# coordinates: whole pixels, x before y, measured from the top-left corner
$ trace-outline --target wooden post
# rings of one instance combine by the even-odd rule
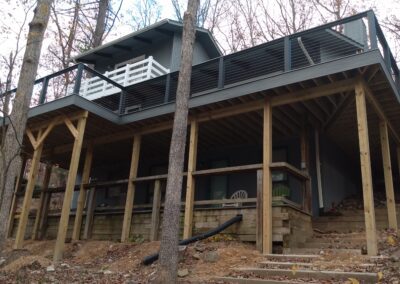
[[[20,192],[22,184],[24,174],[26,166],[27,157],[24,155],[22,159],[22,163],[20,172],[17,178],[14,191],[10,213],[8,222],[7,227],[7,236],[9,239],[12,235],[12,233],[14,225],[16,208],[17,208],[17,202],[18,196],[16,195]]]
[[[86,197],[86,188],[83,186],[89,182],[93,155],[93,145],[91,144],[90,143],[87,149],[82,176],[82,178],[79,195],[78,199],[74,225],[73,230],[72,236],[72,240],[75,241],[80,239],[80,235],[82,222],[82,216],[85,205]]]
[[[397,223],[396,208],[394,190],[393,181],[391,160],[390,153],[390,148],[387,123],[384,121],[380,121],[380,138],[381,144],[382,156],[384,175],[386,194],[388,215],[389,227],[396,230],[398,229]]]
[[[377,255],[378,250],[377,247],[377,239],[376,230],[375,213],[373,193],[372,175],[371,168],[370,152],[368,132],[367,112],[365,91],[362,82],[357,82],[355,86],[355,94],[357,114],[358,131],[360,152],[360,157],[362,181],[364,205],[365,222],[367,245],[368,255]]]
[[[320,144],[319,131],[317,130],[315,130],[315,150],[316,164],[317,184],[318,190],[319,208],[321,212],[322,213],[324,209],[324,201],[323,197],[322,180],[321,167],[320,156]]]
[[[160,215],[161,195],[161,184],[160,180],[155,180],[154,187],[153,202],[152,213],[151,226],[150,237],[150,241],[156,241],[158,238],[158,232],[160,220]]]
[[[32,197],[35,185],[39,167],[41,154],[43,149],[43,143],[39,144],[34,150],[33,157],[31,163],[31,167],[29,172],[27,185],[26,187],[24,199],[22,207],[22,211],[20,215],[17,234],[15,240],[14,249],[21,249],[23,244],[26,229],[26,225],[27,225]]]
[[[263,171],[258,169],[257,174],[257,211],[256,232],[256,246],[258,251],[262,252],[263,250],[263,232],[262,227],[263,229],[263,206],[262,208],[263,202],[263,198],[262,194],[263,192]]]
[[[67,181],[66,187],[58,230],[57,237],[53,259],[56,262],[61,260],[63,254],[67,232],[69,219],[70,209],[75,186],[76,179],[83,140],[88,112],[85,112],[83,116],[78,120],[78,124],[76,129],[75,138],[70,164]]]
[[[38,240],[43,239],[43,238],[45,235],[47,227],[47,223],[49,207],[52,193],[50,192],[46,192],[44,200],[44,205],[41,218],[40,217],[39,228]]]
[[[39,227],[40,221],[43,215],[43,211],[45,206],[45,197],[47,193],[46,191],[48,188],[50,180],[52,168],[52,164],[47,164],[46,166],[44,178],[41,190],[42,190],[40,196],[39,207],[36,213],[36,216],[34,225],[32,233],[32,240],[37,240],[39,236]]]
[[[138,166],[139,160],[141,140],[141,135],[135,135],[134,137],[132,154],[130,170],[126,201],[121,238],[121,242],[127,242],[129,239],[131,224],[132,215],[134,199],[135,191],[135,184],[132,180],[137,177]]]
[[[262,193],[263,201],[263,226],[262,230],[263,238],[262,242],[263,244],[263,253],[265,254],[272,253],[272,178],[271,174],[270,165],[272,161],[272,106],[270,102],[269,98],[266,98],[264,103],[263,126],[263,195]]]
[[[188,166],[187,178],[186,195],[185,209],[184,226],[184,232],[183,237],[184,239],[192,237],[193,217],[194,202],[195,188],[195,179],[192,173],[196,170],[197,156],[198,132],[199,127],[198,122],[195,120],[191,122],[190,135],[189,147]]]
[[[94,218],[94,213],[96,206],[96,190],[95,188],[91,188],[89,192],[87,204],[86,215],[84,231],[83,238],[84,239],[86,240],[91,238],[92,236],[92,230]]]
[[[301,169],[309,173],[309,144],[308,133],[307,128],[305,122],[301,132],[300,142],[301,156]],[[306,180],[303,184],[303,210],[309,213],[311,212],[311,203],[312,199],[311,184],[310,180]]]

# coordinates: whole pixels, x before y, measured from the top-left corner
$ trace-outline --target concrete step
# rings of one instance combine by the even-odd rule
[[[250,278],[246,278],[226,277],[217,277],[213,279],[218,282],[228,283],[245,284],[287,284],[285,283],[292,284],[304,284],[304,282],[285,281],[275,280],[262,279]]]
[[[312,267],[313,265],[313,263],[309,262],[288,262],[270,261],[263,261],[259,263],[264,266],[272,266],[275,268],[286,268],[301,267],[299,268],[306,267]]]
[[[217,277],[213,279],[218,282],[228,283],[245,284],[287,284],[285,283],[292,284],[304,284],[304,282],[285,281],[275,280],[262,279],[250,278],[246,278],[226,277]]]
[[[310,279],[329,280],[347,280],[350,278],[354,278],[365,283],[375,283],[378,281],[378,277],[377,273],[357,272],[330,271],[317,270],[304,270],[282,269],[276,269],[254,268],[237,268],[236,271],[241,273],[254,275],[260,277],[266,278],[270,277],[279,276],[287,277],[289,279],[302,279],[306,278]]]
[[[350,242],[325,242],[327,241],[322,242],[318,242],[312,241],[314,242],[308,242],[297,245],[301,248],[305,248],[334,249],[359,249],[367,243],[365,242],[352,243]]]
[[[361,250],[359,249],[341,249],[343,248],[336,249],[332,249],[326,248],[328,249],[312,248],[286,248],[282,251],[286,254],[310,254],[314,255],[319,254],[325,255],[323,254],[344,254],[361,255]]]

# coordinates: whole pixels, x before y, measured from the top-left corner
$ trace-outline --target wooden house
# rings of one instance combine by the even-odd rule
[[[363,13],[223,56],[210,33],[199,27],[196,32],[191,90],[188,132],[182,201],[182,239],[212,228],[241,212],[244,220],[225,231],[241,240],[255,242],[264,253],[271,253],[273,243],[295,248],[312,234],[312,219],[350,195],[360,193],[364,201],[366,243],[369,255],[378,254],[374,205],[374,185],[383,179],[389,228],[397,228],[394,181],[399,181],[400,137],[399,70],[373,11]],[[76,65],[36,80],[24,143],[24,152],[31,161],[27,183],[23,186],[22,177],[17,182],[9,226],[9,235],[15,237],[15,248],[21,248],[25,238],[57,238],[54,259],[61,259],[65,240],[97,239],[127,242],[137,239],[158,240],[163,213],[168,157],[180,59],[182,24],[171,20],[165,20],[77,56]],[[55,166],[69,170],[65,186],[55,188],[49,187],[50,173]],[[39,162],[49,164],[43,183],[35,187]],[[32,197],[39,200],[36,210],[31,210]],[[62,204],[57,208],[52,201],[58,194]],[[18,199],[23,203],[17,211]]]

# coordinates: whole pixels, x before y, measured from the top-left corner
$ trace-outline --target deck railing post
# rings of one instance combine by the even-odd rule
[[[284,39],[284,71],[290,71],[291,69],[291,40],[289,36],[286,36]]]
[[[389,47],[386,44],[384,47],[384,60],[387,67],[390,72],[391,73],[392,73],[391,68],[392,70],[391,61],[391,56]]]
[[[74,87],[73,92],[74,95],[79,95],[81,85],[81,81],[83,72],[84,66],[83,64],[78,64],[77,71],[77,73]]]
[[[376,19],[374,14],[372,11],[368,11],[367,15],[368,19],[368,24],[370,40],[370,49],[377,49],[378,47],[377,38]]]
[[[125,111],[125,105],[126,95],[125,91],[121,90],[120,98],[119,103],[119,108],[118,112],[119,114],[123,114]]]
[[[224,87],[225,81],[225,69],[224,58],[222,55],[219,59],[219,65],[218,82],[218,88],[220,89]]]
[[[42,89],[40,94],[39,103],[40,104],[46,103],[45,102],[47,93],[48,83],[48,79],[46,76],[43,80],[42,85]]]
[[[170,98],[170,90],[171,76],[169,72],[166,77],[165,93],[164,98],[164,103],[168,103]]]

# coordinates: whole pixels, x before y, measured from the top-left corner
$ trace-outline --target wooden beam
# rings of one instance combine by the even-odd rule
[[[72,240],[75,241],[80,239],[81,228],[82,224],[82,216],[85,205],[86,197],[86,190],[84,186],[84,184],[85,184],[89,183],[91,168],[93,157],[93,145],[90,144],[87,149],[82,176],[82,181],[80,187],[79,197],[78,198],[74,224],[72,236]]]
[[[270,167],[271,162],[272,164],[272,105],[270,100],[266,97],[264,104],[263,129],[263,194],[262,192],[263,200],[263,229],[262,227],[263,235],[263,254],[272,253],[272,188],[272,177]]]
[[[14,225],[16,208],[17,208],[17,199],[18,199],[17,195],[21,189],[24,174],[26,166],[26,164],[27,158],[25,154],[22,158],[22,163],[20,171],[16,181],[13,196],[10,212],[8,221],[7,226],[7,236],[9,239],[12,235],[12,233]]]
[[[314,134],[315,136],[315,162],[317,181],[318,194],[319,206],[320,210],[323,211],[324,205],[323,191],[322,184],[321,162],[320,157],[320,135],[318,130],[316,129]]]
[[[41,154],[43,149],[43,143],[37,147],[34,151],[30,169],[28,177],[28,182],[26,187],[25,192],[22,208],[22,212],[21,212],[19,220],[17,233],[14,246],[14,249],[20,249],[22,248],[25,235],[26,227],[28,219],[32,198],[32,196],[36,182],[37,177],[39,168]]]
[[[52,170],[52,166],[51,164],[47,164],[46,166],[45,173],[42,186],[42,190],[40,196],[39,207],[36,213],[35,223],[34,224],[32,234],[32,240],[36,240],[39,239],[39,227],[43,213],[44,208],[46,204],[45,203],[45,198],[46,192],[44,192],[48,189]]]
[[[301,180],[305,180],[310,179],[308,172],[301,170],[286,162],[274,162],[270,164],[270,169],[273,170],[284,171],[292,175]]]
[[[389,228],[397,230],[398,228],[397,224],[396,207],[394,191],[392,171],[392,167],[390,153],[390,146],[388,134],[388,127],[386,121],[381,121],[379,125],[380,129],[380,136],[382,156],[384,176],[385,183],[386,197],[387,202],[386,202],[388,213]]]
[[[364,206],[365,222],[367,245],[368,255],[377,255],[378,251],[377,246],[377,237],[375,217],[375,213],[373,191],[371,163],[368,130],[366,99],[365,88],[361,81],[358,81],[355,86],[355,96],[357,115],[358,130],[360,154],[361,171],[363,192]]]
[[[400,144],[400,136],[399,134],[392,125],[386,115],[383,109],[376,98],[374,96],[372,91],[365,81],[361,78],[360,81],[365,91],[366,97],[367,98],[369,103],[370,103],[381,120],[386,122],[388,127],[388,128],[393,136],[397,144]]]
[[[343,92],[348,91],[354,88],[355,79],[347,79],[345,80],[339,81],[329,84],[319,86],[302,90],[289,93],[290,94],[276,96],[271,99],[272,106],[278,106],[303,101],[309,100],[317,98],[331,95]]]
[[[154,183],[154,184],[153,204],[152,209],[151,228],[150,235],[150,241],[154,241],[158,240],[158,234],[160,219],[161,196],[161,181],[157,179]]]
[[[263,250],[263,206],[262,208],[263,202],[263,170],[257,170],[257,202],[256,207],[257,205],[256,226],[256,246],[258,251],[262,252]]]
[[[195,176],[205,176],[212,175],[229,174],[237,172],[252,171],[256,170],[261,169],[263,168],[263,164],[249,164],[251,165],[246,165],[227,167],[219,168],[202,170],[194,171],[192,174]]]
[[[185,211],[184,222],[184,229],[183,238],[186,239],[192,237],[193,217],[194,202],[195,190],[195,179],[193,173],[196,169],[197,158],[198,138],[199,125],[197,121],[191,121],[190,136],[189,146],[188,167],[187,177],[186,194]]]
[[[135,183],[129,181],[128,186],[126,200],[122,231],[121,238],[121,242],[128,242],[129,238],[131,226],[132,213],[134,200],[135,190]],[[139,159],[141,143],[141,135],[136,134],[134,137],[132,154],[130,170],[129,179],[130,181],[137,177],[137,173],[138,169]]]
[[[78,131],[71,121],[68,117],[65,117],[64,120],[65,125],[66,125],[73,136],[75,139],[78,135]]]
[[[38,123],[30,124],[27,126],[27,129],[29,129],[33,132],[43,129],[48,127],[49,123],[47,120],[46,122],[42,122]],[[79,111],[71,113],[67,116],[70,121],[74,121],[78,120],[83,117],[87,117],[86,111]],[[66,116],[64,114],[54,117],[52,120],[53,123],[54,121],[54,126],[60,125],[65,123],[64,120]]]
[[[60,219],[59,222],[57,237],[53,259],[56,262],[61,260],[63,255],[69,220],[70,210],[73,195],[75,186],[80,157],[85,129],[87,118],[88,113],[86,111],[86,116],[83,116],[78,122],[77,131],[78,129],[78,135],[75,139],[74,145],[71,157],[70,165],[68,175],[66,187]]]

